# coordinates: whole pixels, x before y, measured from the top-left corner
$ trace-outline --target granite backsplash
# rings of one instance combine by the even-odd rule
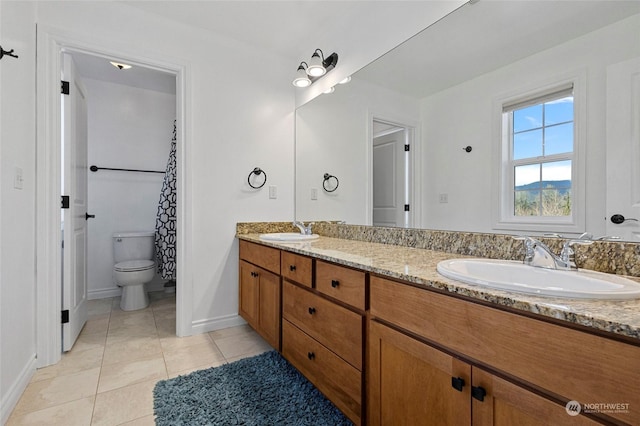
[[[322,236],[411,247],[471,256],[511,260],[518,260],[524,257],[523,242],[513,239],[511,235],[501,234],[397,228],[350,225],[333,222],[316,222],[312,231]],[[610,241],[599,241],[589,245],[575,246],[577,267],[601,272],[640,277],[640,244],[628,242]],[[299,232],[290,222],[237,222],[236,233],[241,234],[283,232]],[[559,238],[537,237],[556,253],[560,252],[565,239]]]

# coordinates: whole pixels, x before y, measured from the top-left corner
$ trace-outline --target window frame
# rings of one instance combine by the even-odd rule
[[[526,231],[560,233],[577,233],[584,232],[585,214],[585,163],[583,154],[586,141],[586,112],[585,73],[578,73],[560,80],[520,89],[494,99],[495,146],[494,163],[497,177],[494,189],[494,228],[512,231]],[[573,120],[574,130],[574,145],[572,153],[555,154],[543,157],[529,157],[529,163],[536,164],[568,159],[572,162],[571,184],[572,209],[570,216],[514,216],[515,174],[513,167],[516,163],[520,165],[524,163],[519,160],[512,160],[513,150],[511,123],[504,111],[528,105],[538,104],[573,86],[574,114]]]

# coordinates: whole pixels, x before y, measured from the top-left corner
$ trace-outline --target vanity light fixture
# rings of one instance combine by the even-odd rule
[[[312,82],[307,75],[306,71],[307,67],[306,62],[302,61],[299,66],[296,74],[296,78],[293,81],[293,85],[297,87],[308,87]]]
[[[336,66],[338,59],[337,53],[333,53],[326,58],[325,58],[321,49],[316,49],[313,54],[309,63],[301,62],[297,71],[296,77],[293,81],[294,86],[299,87],[306,87],[313,83],[317,78],[321,77]]]
[[[132,66],[127,64],[119,63],[114,61],[110,61],[111,64],[115,67],[121,70],[126,70],[132,68]]]
[[[351,76],[349,76],[345,78],[338,83],[340,84],[346,84],[350,82],[351,80]]]
[[[329,88],[322,92],[325,94],[330,94],[334,92],[335,91],[335,87],[333,86]]]

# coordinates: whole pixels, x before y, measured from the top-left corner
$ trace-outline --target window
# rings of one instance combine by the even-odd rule
[[[577,145],[575,132],[576,126],[576,109],[574,105],[574,85],[571,83],[516,99],[502,102],[502,143],[501,216],[500,223],[523,224],[519,229],[534,229],[525,225],[576,225],[576,211],[577,167],[575,155]],[[516,224],[512,229],[518,229]]]

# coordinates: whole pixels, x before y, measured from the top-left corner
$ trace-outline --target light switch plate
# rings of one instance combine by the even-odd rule
[[[277,197],[277,186],[273,185],[269,186],[269,198],[272,199],[276,199]]]

